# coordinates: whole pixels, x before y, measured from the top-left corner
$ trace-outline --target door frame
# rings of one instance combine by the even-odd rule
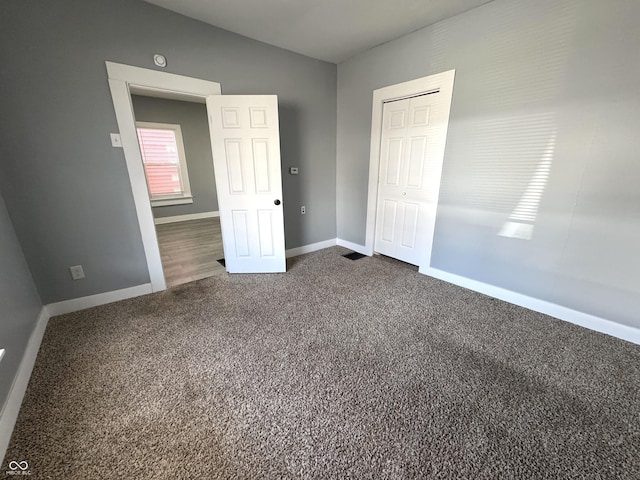
[[[221,87],[219,83],[185,76],[106,61],[107,75],[130,182],[149,274],[152,292],[166,290],[166,285],[152,211],[141,154],[139,148],[135,124],[135,117],[131,96],[131,88],[147,91],[152,91],[163,97],[204,103],[207,96],[221,94]]]
[[[446,107],[446,124],[443,130],[443,148],[437,159],[436,170],[438,178],[437,187],[434,198],[438,199],[442,166],[444,157],[444,147],[448,128],[450,108],[455,74],[455,69],[444,72],[389,86],[374,90],[373,95],[369,174],[367,210],[364,253],[370,256],[374,254],[375,240],[375,231],[378,201],[378,191],[382,128],[383,107],[385,103],[421,95],[438,91],[443,97]],[[423,256],[425,264],[418,265],[422,269],[428,267],[431,259],[432,237]],[[435,225],[435,214],[428,225],[429,231],[433,232]]]

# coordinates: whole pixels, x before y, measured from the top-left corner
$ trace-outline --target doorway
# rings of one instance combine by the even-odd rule
[[[118,126],[121,144],[124,150],[124,154],[129,177],[150,279],[151,289],[154,292],[166,289],[166,283],[161,261],[161,256],[156,234],[154,220],[147,187],[146,179],[139,147],[130,93],[131,88],[141,87],[148,91],[153,89],[158,97],[174,99],[190,99],[201,102],[208,96],[221,94],[220,84],[184,76],[126,65],[106,61],[107,74]]]
[[[376,90],[373,94],[373,106],[365,252],[369,255],[379,253],[423,268],[430,265],[434,228],[455,71],[449,71]]]
[[[136,125],[165,279],[168,287],[225,273],[224,263],[218,262],[224,258],[216,185],[206,107],[203,103],[157,97],[154,91],[146,91],[140,88],[130,89]]]
[[[130,93],[141,89],[161,98],[184,100],[206,103],[214,165],[219,207],[226,270],[230,273],[269,273],[286,271],[280,149],[278,122],[278,104],[276,95],[240,95],[222,96],[219,83],[153,70],[110,62],[105,62],[119,133],[111,135],[114,146],[121,145],[123,149],[149,273],[151,290],[155,292],[166,288],[159,247],[138,138]]]

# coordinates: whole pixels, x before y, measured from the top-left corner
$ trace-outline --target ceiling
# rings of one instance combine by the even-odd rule
[[[145,0],[145,1],[241,35],[308,56],[334,63],[339,63],[370,48],[491,1],[487,0]]]

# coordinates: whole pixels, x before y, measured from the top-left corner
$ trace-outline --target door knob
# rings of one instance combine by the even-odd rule
[[[404,192],[403,191],[402,196],[406,196],[406,192]]]
[[[277,198],[274,202],[274,203],[276,206],[281,204],[281,201],[278,199]]]

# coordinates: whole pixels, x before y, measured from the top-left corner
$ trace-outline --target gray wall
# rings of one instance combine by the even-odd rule
[[[182,133],[188,172],[193,200],[193,204],[153,207],[153,214],[155,218],[210,212],[218,210],[218,205],[208,124],[206,105],[197,103],[164,99],[133,95],[132,99],[136,120],[146,122],[180,124]]]
[[[110,147],[109,133],[118,131],[108,85],[104,60],[154,69],[153,53],[163,53],[169,61],[165,71],[220,82],[224,94],[277,94],[279,98],[281,145],[283,171],[292,164],[300,167],[300,176],[283,175],[286,246],[290,248],[335,237],[336,66],[247,39],[137,0],[3,0],[0,18],[0,84],[3,93],[0,97],[0,184],[28,263],[44,303],[49,303],[148,283],[149,278],[122,149]],[[84,264],[87,279],[75,282],[69,279],[68,265]],[[299,215],[300,204],[308,205],[308,213],[304,217]]]
[[[364,244],[371,117],[372,89],[456,68],[456,75],[432,259],[432,267],[640,328],[640,187],[640,149],[637,142],[640,129],[640,28],[640,2],[587,0],[532,2],[528,0],[497,0],[359,55],[338,66],[337,225],[339,238]],[[544,180],[536,188],[541,197],[528,213],[535,213],[533,236],[528,240],[498,236],[503,225],[508,222],[536,173]]]
[[[41,309],[42,305],[17,239],[2,196],[0,194],[0,348],[5,348],[5,354],[0,364],[0,413],[4,407],[8,394],[16,375],[30,336],[32,332]]]

